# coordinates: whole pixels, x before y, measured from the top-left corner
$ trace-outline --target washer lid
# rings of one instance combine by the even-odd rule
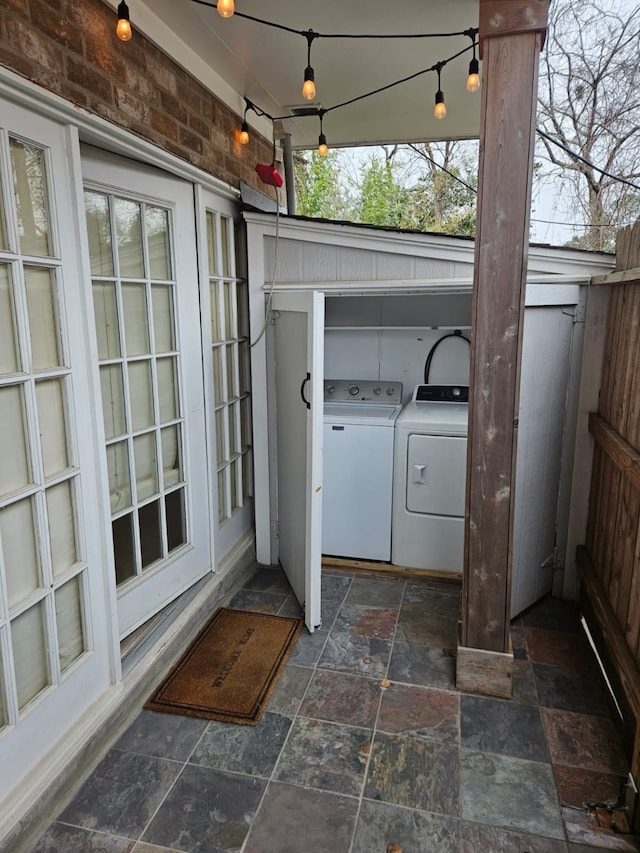
[[[467,436],[468,414],[468,403],[416,402],[410,402],[403,409],[396,422],[396,427],[426,433],[440,435]]]
[[[391,406],[351,403],[324,403],[324,421],[331,423],[347,423],[377,425],[375,424],[393,426],[400,411],[400,406]]]

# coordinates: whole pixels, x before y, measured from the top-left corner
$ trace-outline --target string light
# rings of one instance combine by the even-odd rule
[[[436,64],[436,69],[438,77],[438,89],[435,96],[434,117],[439,120],[443,119],[446,115],[446,106],[444,98],[444,94],[441,88],[441,72],[442,68],[445,64],[445,62],[440,62]]]
[[[313,100],[316,96],[315,75],[313,67],[311,65],[311,47],[316,35],[310,28],[309,31],[305,34],[308,46],[307,57],[307,65],[304,74],[304,80],[302,88],[302,95],[307,100]]]
[[[469,65],[469,69],[466,84],[466,88],[469,92],[474,93],[478,91],[480,87],[479,64],[475,51],[476,45],[475,39],[476,31],[472,29],[465,32],[471,39],[472,43],[473,55]]]
[[[240,133],[238,138],[241,145],[245,145],[249,143],[250,139],[249,131],[247,122],[246,118],[248,109],[250,108],[251,104],[246,98],[245,101],[245,108]]]
[[[318,142],[318,152],[319,156],[323,158],[327,156],[328,152],[328,147],[326,137],[323,131],[323,120],[326,110],[320,110],[318,114],[319,114],[320,124],[320,132]]]
[[[233,16],[235,9],[234,4],[234,0],[217,0],[216,8],[219,15],[224,18],[229,18]]]
[[[130,23],[130,18],[129,9],[125,0],[121,0],[118,6],[117,13],[116,33],[118,38],[123,41],[127,41],[131,39],[132,35],[132,31]]]

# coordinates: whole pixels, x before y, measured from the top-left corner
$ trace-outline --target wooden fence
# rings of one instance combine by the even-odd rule
[[[588,519],[585,544],[578,549],[578,561],[583,577],[583,612],[605,665],[622,712],[632,774],[638,783],[640,773],[640,223],[619,232],[616,250],[616,269],[614,273],[592,281],[592,286],[605,286],[611,288],[598,412],[590,414],[590,430],[595,440]],[[633,823],[638,828],[640,818],[636,813]]]

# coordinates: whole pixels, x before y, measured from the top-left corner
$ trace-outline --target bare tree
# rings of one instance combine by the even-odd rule
[[[547,136],[541,137],[544,152],[555,174],[561,176],[563,193],[571,195],[575,215],[588,225],[585,235],[573,242],[581,247],[597,250],[613,248],[615,229],[640,215],[640,191],[615,179],[619,176],[636,185],[640,175],[640,5],[609,0],[556,0],[552,4],[548,36],[542,58],[539,97],[538,126]]]

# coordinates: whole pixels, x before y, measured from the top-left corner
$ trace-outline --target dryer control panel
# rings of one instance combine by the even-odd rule
[[[388,405],[392,406],[399,405],[402,401],[402,381],[329,379],[324,381],[324,401],[340,403],[347,402],[370,403],[378,405]]]
[[[443,402],[468,403],[469,389],[467,385],[437,385],[429,384],[427,385],[418,385],[414,390],[413,401],[418,402]]]

